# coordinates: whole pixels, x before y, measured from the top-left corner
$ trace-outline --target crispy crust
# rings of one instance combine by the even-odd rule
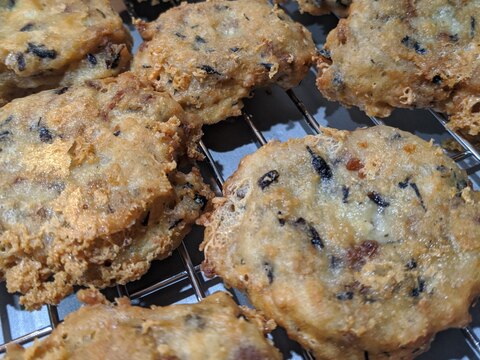
[[[238,171],[224,184],[224,198],[213,199],[215,210],[200,220],[206,227],[203,247],[206,259],[202,269],[207,273],[220,275],[228,286],[246,290],[253,305],[286,329],[291,337],[314,352],[317,359],[364,359],[366,351],[370,359],[409,359],[426,350],[435,333],[449,327],[461,327],[469,322],[469,306],[480,293],[480,196],[469,187],[466,174],[438,148],[410,134],[392,128],[380,126],[351,132],[325,129],[323,135],[291,140],[284,143],[272,142],[241,161]]]
[[[410,108],[432,108],[450,115],[450,126],[470,136],[478,136],[480,132],[480,81],[477,75],[480,71],[480,32],[478,28],[480,8],[480,1],[461,1],[454,3],[444,0],[396,1],[392,0],[380,1],[359,0],[352,4],[348,18],[340,20],[337,28],[330,33],[326,41],[324,56],[318,57],[317,66],[319,71],[317,85],[324,96],[331,100],[339,101],[347,106],[357,105],[368,114],[383,117],[388,116],[395,107]]]
[[[208,297],[198,304],[178,305],[163,307],[153,307],[149,309],[131,306],[127,299],[119,299],[117,306],[108,303],[98,294],[79,294],[91,304],[67,316],[66,320],[47,338],[34,344],[31,348],[25,349],[13,344],[8,348],[5,360],[60,359],[128,359],[143,360],[147,359],[196,360],[210,359],[241,360],[281,359],[280,353],[265,338],[262,333],[266,324],[260,314],[255,314],[251,311],[245,313],[235,303],[227,293],[219,292]]]
[[[315,47],[310,34],[303,26],[294,22],[280,9],[270,6],[266,0],[240,0],[236,1],[214,0],[195,4],[184,3],[164,13],[155,21],[151,23],[137,22],[137,26],[145,41],[134,59],[133,71],[153,82],[157,90],[168,91],[183,107],[186,111],[197,114],[208,124],[214,123],[231,116],[239,115],[243,104],[241,99],[247,97],[253,89],[276,83],[285,88],[295,87],[306,74],[312,62],[312,57],[315,53]]]
[[[323,15],[332,12],[338,16],[343,17],[347,16],[348,12],[348,8],[352,1],[350,0],[297,0],[298,4],[299,4],[300,12],[304,13],[305,12],[309,13],[313,15]]]
[[[131,57],[130,50],[132,43],[131,36],[123,26],[122,20],[111,7],[109,1],[47,0],[38,1],[30,0],[19,0],[0,4],[0,86],[0,106],[13,99],[43,90],[72,85],[89,79],[104,78],[116,75],[128,68]],[[13,6],[5,5],[13,2]]]
[[[194,141],[200,135],[200,127],[168,94],[157,92],[127,72],[116,78],[91,81],[86,85],[56,90],[51,90],[13,101],[0,109],[0,163],[3,170],[0,176],[0,258],[0,277],[5,278],[9,292],[22,292],[21,303],[31,310],[45,303],[57,303],[77,285],[109,286],[116,282],[122,283],[139,278],[148,268],[150,261],[168,256],[203,210],[212,194],[195,169],[187,176],[176,171],[176,158],[185,153],[194,154]]]

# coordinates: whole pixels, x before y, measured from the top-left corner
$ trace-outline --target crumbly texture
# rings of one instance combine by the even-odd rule
[[[410,134],[390,127],[379,126],[350,132],[324,128],[324,135],[291,140],[284,143],[271,142],[243,160],[238,170],[224,185],[224,198],[214,199],[215,211],[201,219],[206,228],[204,247],[206,259],[202,267],[206,273],[220,275],[228,285],[246,291],[253,305],[286,329],[289,335],[305,347],[312,350],[317,359],[410,359],[427,349],[434,334],[446,328],[464,326],[470,321],[469,307],[480,291],[480,196],[471,189],[465,173],[437,147]]]
[[[150,261],[168,256],[178,244],[205,207],[211,195],[196,169],[186,175],[177,171],[176,157],[187,154],[195,155],[193,140],[200,136],[200,123],[183,111],[168,94],[157,92],[128,73],[115,78],[88,81],[85,85],[46,91],[13,101],[0,109],[0,254],[0,279],[6,279],[8,291],[24,294],[19,301],[29,309],[34,309],[45,303],[57,303],[77,285],[92,285],[103,287],[136,279],[148,270]]]
[[[348,11],[348,8],[352,1],[350,0],[297,0],[299,6],[300,12],[304,13],[305,12],[309,13],[313,15],[323,15],[332,12],[339,16],[343,17],[347,15]]]
[[[227,293],[219,292],[208,297],[198,304],[174,305],[163,307],[142,308],[130,305],[128,299],[120,299],[117,306],[105,302],[88,305],[67,316],[64,322],[46,339],[36,342],[32,347],[24,349],[17,345],[9,345],[5,360],[26,360],[91,359],[120,360],[124,359],[141,360],[157,359],[180,360],[202,360],[206,359],[225,360],[281,360],[280,353],[264,338],[263,327],[267,325],[261,315],[251,311],[243,312]],[[81,294],[82,297],[88,296],[87,301],[97,301],[102,300],[100,296]]]
[[[2,0],[0,6],[0,106],[14,98],[21,97],[42,90],[66,86],[89,79],[104,78],[118,74],[128,67],[130,60],[131,38],[117,13],[113,11],[108,0],[14,0]]]
[[[168,91],[182,106],[186,111],[197,114],[208,124],[215,123],[228,117],[239,115],[243,106],[242,98],[248,97],[253,89],[276,83],[285,88],[297,86],[308,71],[315,53],[315,47],[310,33],[301,25],[292,21],[281,9],[272,6],[265,0],[240,0],[234,1],[214,0],[193,4],[184,3],[164,13],[155,21],[150,23],[138,22],[137,26],[145,42],[140,47],[133,64],[133,71],[152,82],[157,90]]]
[[[480,132],[480,31],[480,0],[450,2],[446,0],[397,1],[393,0],[380,1],[360,0],[352,4],[348,18],[340,20],[338,26],[328,36],[325,48],[318,60],[318,88],[327,99],[339,101],[347,106],[356,105],[370,115],[382,117],[388,116],[394,108],[432,108],[450,115],[450,126],[469,136],[479,136]]]

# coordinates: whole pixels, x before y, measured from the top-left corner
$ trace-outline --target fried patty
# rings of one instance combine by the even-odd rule
[[[394,108],[431,108],[449,115],[451,127],[469,136],[480,136],[480,81],[478,75],[480,71],[480,0],[454,2],[445,0],[396,1],[392,0],[379,1],[359,0],[352,4],[348,18],[340,20],[338,26],[328,36],[325,48],[317,63],[319,72],[317,82],[318,88],[327,99],[339,101],[346,106],[357,106],[369,115],[384,117],[389,115]]]
[[[128,67],[130,60],[131,38],[117,13],[112,9],[108,0],[61,0],[25,0],[7,1],[0,1],[0,106],[14,98],[21,97],[42,90],[71,85],[89,79],[104,78],[118,74]]]
[[[228,285],[246,291],[253,305],[286,329],[290,337],[312,351],[317,359],[410,359],[427,349],[435,333],[447,328],[465,326],[470,320],[468,309],[480,291],[480,194],[473,191],[464,172],[437,147],[413,135],[390,127],[380,126],[351,132],[328,129],[321,135],[290,140],[284,143],[272,142],[242,160],[238,170],[225,184],[223,198],[214,199],[215,210],[201,219],[206,228],[203,246],[206,259],[202,268],[208,275],[219,274]]]
[[[128,72],[116,78],[89,81],[84,85],[45,91],[13,101],[0,109],[0,259],[0,278],[6,279],[8,291],[24,294],[19,301],[29,309],[37,308],[45,303],[57,303],[77,285],[92,285],[102,287],[137,279],[148,269],[150,261],[168,256],[206,206],[211,193],[195,169],[188,175],[177,171],[177,158],[186,154],[195,155],[195,141],[200,136],[200,124],[183,110],[168,94],[155,91]]]
[[[137,26],[145,42],[140,47],[133,64],[133,71],[152,82],[157,90],[169,92],[182,106],[188,112],[199,115],[205,124],[211,124],[232,116],[238,116],[243,106],[242,99],[249,96],[253,89],[277,83],[286,89],[298,85],[309,69],[315,50],[311,35],[305,27],[294,22],[280,9],[272,6],[265,0],[240,0],[236,1],[214,0],[192,4],[184,3],[164,13],[155,21],[150,23],[138,22]]]
[[[263,334],[264,328],[269,326],[259,314],[239,308],[228,294],[219,292],[208,297],[198,304],[176,305],[161,307],[143,308],[131,305],[127,299],[119,299],[117,305],[109,304],[98,294],[83,292],[78,296],[90,304],[67,316],[65,320],[49,337],[36,343],[30,348],[24,349],[17,345],[9,345],[5,360],[41,359],[45,360],[62,359],[148,360],[153,359],[186,360],[202,360],[206,359],[225,360],[281,360],[280,353],[265,338]]]

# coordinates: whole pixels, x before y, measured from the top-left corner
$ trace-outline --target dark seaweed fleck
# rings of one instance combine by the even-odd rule
[[[56,95],[61,95],[68,91],[69,87],[61,87],[63,88],[55,89],[54,92]]]
[[[143,68],[152,68],[152,66],[147,64],[143,64],[142,67]]]
[[[417,266],[417,264],[415,260],[413,259],[411,259],[407,262],[406,267],[409,270],[415,269]]]
[[[150,213],[150,211],[148,211],[145,217],[142,221],[142,225],[144,226],[147,226],[149,221]]]
[[[411,294],[412,297],[418,297],[425,289],[425,280],[420,277],[417,278],[418,286],[412,289]]]
[[[332,255],[330,258],[330,268],[333,269],[337,269],[341,264],[341,260],[335,256]]]
[[[10,9],[14,7],[16,3],[16,1],[14,0],[8,0],[7,3],[7,8],[11,8]]]
[[[187,314],[185,317],[185,323],[190,326],[200,329],[204,329],[206,325],[206,320],[201,316],[197,314]]]
[[[273,66],[274,65],[270,63],[266,63],[263,62],[259,64],[261,65],[267,69],[267,71],[270,71]]]
[[[229,50],[233,52],[237,52],[241,49],[238,47],[233,47],[229,49]]]
[[[195,194],[194,198],[194,202],[199,205],[201,206],[201,207],[202,212],[205,208],[207,204],[207,198],[204,196],[200,194]]]
[[[9,123],[13,120],[13,115],[9,115],[0,125],[1,126],[5,125]]]
[[[195,41],[196,43],[200,43],[204,44],[208,42],[205,39],[198,35],[195,36]]]
[[[407,187],[408,187],[408,185],[410,181],[410,177],[408,177],[403,181],[398,183],[398,186],[403,189]]]
[[[95,56],[96,55],[94,55],[90,53],[89,52],[86,56],[89,63],[93,65],[97,65],[97,60]]]
[[[344,84],[342,76],[339,72],[335,72],[334,75],[332,82],[334,87],[338,89],[340,89],[344,87]]]
[[[459,39],[458,34],[452,34],[454,35],[449,35],[449,37],[450,41],[454,42],[458,42]]]
[[[208,65],[201,65],[199,68],[204,71],[208,74],[211,74],[222,75],[221,73],[216,70],[212,67]]]
[[[228,5],[216,4],[215,3],[214,7],[217,11],[221,11],[226,10],[231,8]]]
[[[273,183],[278,181],[279,174],[277,170],[272,170],[261,176],[257,182],[258,186],[263,190],[267,187],[271,185]]]
[[[320,249],[323,249],[324,247],[324,246],[323,242],[315,228],[313,226],[309,225],[308,230],[310,238],[311,244]]]
[[[442,79],[440,75],[436,75],[432,78],[432,82],[435,84],[440,84],[442,83]]]
[[[396,132],[391,136],[390,140],[398,140],[402,138],[402,135],[400,133]]]
[[[384,199],[381,195],[376,192],[372,191],[373,192],[369,192],[367,195],[371,201],[372,201],[379,206],[383,208],[390,206],[390,203]]]
[[[16,60],[18,65],[18,70],[20,71],[24,71],[26,67],[25,57],[24,57],[23,53],[20,52],[16,54],[15,57]]]
[[[436,167],[436,170],[443,173],[447,171],[447,169],[444,165],[440,165]]]
[[[345,291],[347,292],[342,292],[337,294],[336,297],[339,300],[343,300],[341,301],[348,300],[352,300],[354,295],[354,293],[350,291]]]
[[[34,25],[33,23],[27,23],[27,24],[23,26],[20,30],[20,32],[24,32],[31,31],[33,29]]]
[[[424,210],[426,210],[423,199],[421,195],[417,185],[416,184],[416,183],[411,182],[409,185],[414,191],[417,197],[420,201],[421,205]]]
[[[39,128],[39,137],[41,142],[48,143],[52,143],[53,139],[53,135],[51,133],[47,128],[42,126],[42,127]]]
[[[45,45],[40,44],[40,45],[32,43],[28,43],[28,49],[27,51],[32,53],[38,57],[44,59],[46,58],[51,59],[55,59],[57,55],[57,53],[55,50],[46,48]]]
[[[278,223],[279,221],[280,226],[284,226],[286,222],[287,221],[283,218],[278,218]]]
[[[321,49],[319,52],[319,54],[327,59],[331,59],[331,52],[329,50],[325,49]]]
[[[104,18],[106,18],[106,16],[104,12],[99,9],[96,9],[97,12]]]
[[[175,35],[180,38],[183,39],[187,38],[186,37],[185,35],[179,32],[176,32]]]
[[[243,14],[246,20],[249,21],[250,21],[250,19],[245,13]]]
[[[273,268],[269,263],[265,262],[264,265],[264,270],[266,273],[269,283],[269,284],[273,284],[272,283],[274,279]]]
[[[348,202],[349,192],[349,187],[348,187],[344,185],[342,187],[342,201],[343,203],[347,203]]]
[[[416,41],[407,35],[401,41],[402,44],[408,48],[415,50],[415,52],[416,52],[421,55],[423,55],[428,51],[424,48],[422,48],[420,44]]]
[[[4,141],[8,139],[7,138],[12,134],[10,131],[6,130],[1,132],[0,133],[0,141]]]
[[[121,134],[121,131],[119,130],[116,131],[112,134],[117,137]]]
[[[475,17],[471,16],[470,21],[470,36],[473,37],[474,37],[476,30],[476,21]]]
[[[369,360],[369,355],[368,351],[364,351],[364,360]]]
[[[311,161],[312,165],[317,173],[319,174],[322,180],[327,180],[331,178],[332,178],[332,171],[325,160],[320,156],[312,151],[312,149],[308,146],[307,145],[307,150],[311,156],[312,160]]]
[[[183,221],[183,219],[179,219],[175,221],[170,225],[169,230],[171,230],[177,226],[177,225]]]

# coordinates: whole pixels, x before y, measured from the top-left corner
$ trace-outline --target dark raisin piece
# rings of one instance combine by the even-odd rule
[[[32,23],[27,23],[27,24],[23,26],[20,30],[20,32],[27,32],[32,30],[34,26],[34,24]]]
[[[205,39],[198,35],[196,35],[195,38],[195,42],[199,44],[204,44],[208,42]]]
[[[313,152],[311,148],[307,145],[307,150],[309,153],[311,157],[311,161],[312,165],[315,170],[320,176],[322,180],[327,180],[331,178],[332,176],[332,172],[326,161],[320,156]]]
[[[273,66],[273,64],[269,63],[262,63],[264,62],[260,63],[260,65],[261,65],[268,71],[270,71]]]
[[[229,50],[233,52],[237,52],[241,49],[238,47],[233,47],[229,49]]]
[[[273,268],[269,263],[265,262],[264,265],[264,270],[266,273],[269,283],[270,284],[272,284],[274,279]]]
[[[116,131],[112,134],[116,137],[118,137],[121,133],[121,131],[119,130]]]
[[[26,67],[26,63],[25,58],[23,54],[24,53],[18,52],[20,53],[16,53],[15,58],[18,66],[18,70],[20,71],[24,71]]]
[[[343,185],[342,188],[342,202],[344,203],[348,203],[349,192],[349,188],[347,186]]]
[[[345,291],[347,292],[342,292],[337,294],[336,297],[339,300],[343,300],[341,301],[348,300],[352,300],[354,295],[353,292],[349,291]]]
[[[142,221],[142,226],[147,226],[149,221],[150,213],[150,211],[148,211],[146,215]]]
[[[315,228],[313,226],[309,226],[308,230],[312,245],[320,249],[323,249],[324,247],[324,246],[323,242]]]
[[[39,137],[41,142],[48,143],[52,143],[53,139],[53,137],[51,133],[47,128],[42,126],[42,127],[39,128]]]
[[[222,75],[222,74],[210,66],[208,65],[201,65],[199,68],[204,71],[208,74],[211,74]]]
[[[88,53],[86,56],[89,63],[95,66],[96,64],[97,66],[97,59],[94,54]]]
[[[183,221],[183,219],[179,219],[175,221],[170,225],[169,230],[172,230],[174,228]]]
[[[54,92],[55,94],[60,95],[61,95],[68,91],[69,87],[63,87],[59,89],[55,89]]]
[[[270,185],[275,182],[278,182],[279,175],[278,171],[274,170],[271,170],[265,174],[259,179],[257,183],[259,187],[263,190]]]
[[[440,84],[442,83],[442,79],[440,75],[435,75],[432,79],[432,83],[436,84]]]
[[[176,32],[175,35],[180,38],[183,39],[187,38],[186,37],[186,36],[178,32]]]
[[[28,43],[28,52],[32,53],[38,57],[43,59],[47,58],[50,59],[54,59],[57,57],[57,53],[55,50],[46,48],[45,45],[40,44],[40,45],[32,43]]]
[[[202,212],[205,208],[207,204],[207,198],[204,196],[199,194],[195,194],[194,198],[194,202],[199,205],[201,206],[201,207]]]
[[[373,192],[369,192],[367,195],[371,201],[372,201],[379,206],[383,208],[390,206],[390,203],[384,199],[381,195],[376,192],[372,191]]]
[[[412,259],[408,261],[406,265],[406,268],[409,270],[415,269],[417,266],[416,260]]]
[[[7,138],[12,134],[10,131],[6,130],[5,131],[1,131],[0,134],[0,141],[4,141],[8,139]]]

